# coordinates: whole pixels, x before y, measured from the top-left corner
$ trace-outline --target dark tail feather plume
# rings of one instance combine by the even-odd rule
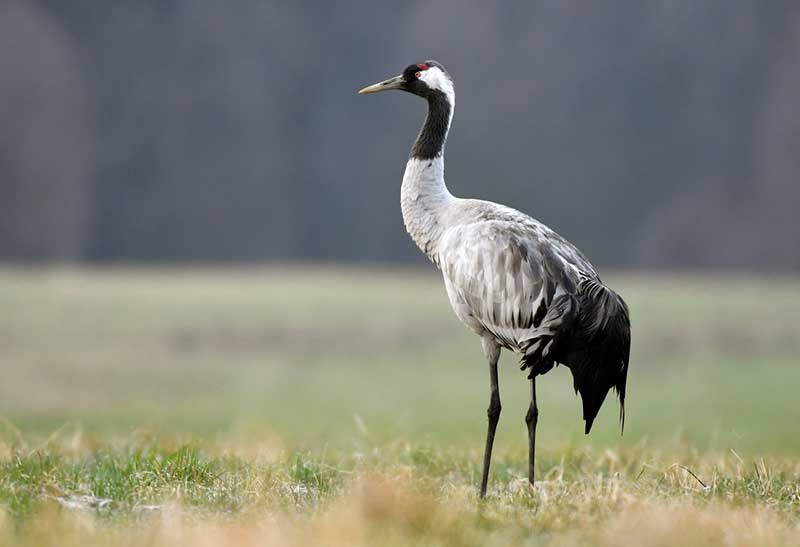
[[[564,361],[569,367],[572,373],[576,392],[580,393],[583,403],[583,414],[586,435],[590,432],[593,422],[609,391],[613,386],[619,398],[621,432],[624,431],[624,406],[630,344],[630,328],[628,308],[624,301],[615,293],[598,282],[588,280],[581,283],[577,297],[579,305],[568,347],[564,349]]]

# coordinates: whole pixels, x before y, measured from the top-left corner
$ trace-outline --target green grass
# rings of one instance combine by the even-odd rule
[[[525,451],[500,447],[495,460],[493,480],[486,503],[477,499],[475,487],[480,467],[479,454],[438,445],[391,443],[365,451],[330,451],[324,454],[263,450],[241,439],[173,445],[169,439],[128,438],[127,444],[105,445],[90,437],[76,440],[73,434],[54,437],[42,447],[14,446],[14,455],[0,463],[0,502],[5,508],[5,529],[0,521],[0,544],[18,545],[153,544],[258,544],[299,545],[505,545],[581,544],[592,543],[686,545],[739,545],[796,544],[800,501],[800,465],[796,460],[775,458],[746,461],[735,454],[700,453],[688,446],[657,449],[643,443],[638,447],[614,451],[581,450],[545,451],[538,464],[540,483],[531,490],[518,470]],[[630,535],[616,537],[618,528]]]
[[[501,358],[500,384],[503,404],[488,502],[475,499],[488,401],[488,372],[477,341],[452,315],[438,276],[426,272],[297,267],[243,270],[80,270],[0,269],[0,364],[0,544],[217,544],[444,545],[604,543],[639,544],[738,544],[728,537],[734,529],[744,544],[785,544],[800,537],[800,443],[797,392],[800,385],[800,280],[674,276],[620,276],[607,279],[630,303],[634,334],[625,437],[618,436],[616,401],[608,399],[590,436],[583,436],[580,403],[562,366],[539,380],[539,488],[525,487],[527,381],[510,353]]]

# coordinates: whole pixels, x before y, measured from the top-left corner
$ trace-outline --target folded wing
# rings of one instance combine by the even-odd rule
[[[624,401],[630,339],[628,310],[621,298],[601,283],[590,263],[567,241],[537,222],[525,216],[525,221],[494,219],[453,227],[444,234],[438,257],[451,303],[458,317],[479,335],[491,335],[502,346],[522,354],[522,368],[530,370],[530,377],[546,373],[558,362],[571,367],[575,390],[582,395],[587,434],[610,388],[614,387],[619,394],[621,406],[620,419],[624,420]]]

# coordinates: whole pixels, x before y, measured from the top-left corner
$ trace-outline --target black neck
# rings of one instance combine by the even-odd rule
[[[426,96],[428,103],[428,113],[424,124],[412,148],[410,157],[423,160],[432,159],[442,154],[450,122],[451,105],[444,93],[440,91],[433,91]]]

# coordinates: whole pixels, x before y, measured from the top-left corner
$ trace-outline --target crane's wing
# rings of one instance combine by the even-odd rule
[[[530,369],[530,377],[548,372],[556,363],[566,364],[572,372],[575,390],[581,394],[586,434],[590,428],[609,390],[614,387],[620,398],[620,421],[624,425],[624,401],[630,342],[628,308],[620,297],[601,283],[591,265],[574,246],[536,221],[521,216],[512,220],[487,220],[453,227],[445,232],[439,250],[439,263],[451,303],[458,317],[480,335],[491,334],[500,345],[522,354],[522,369]]]
[[[579,270],[562,256],[560,249],[565,242],[537,223],[524,223],[501,220],[487,220],[453,227],[444,233],[440,246],[440,264],[451,303],[460,319],[481,335],[485,330],[492,334],[501,345],[523,354],[538,344],[542,353],[574,315],[574,297]]]

